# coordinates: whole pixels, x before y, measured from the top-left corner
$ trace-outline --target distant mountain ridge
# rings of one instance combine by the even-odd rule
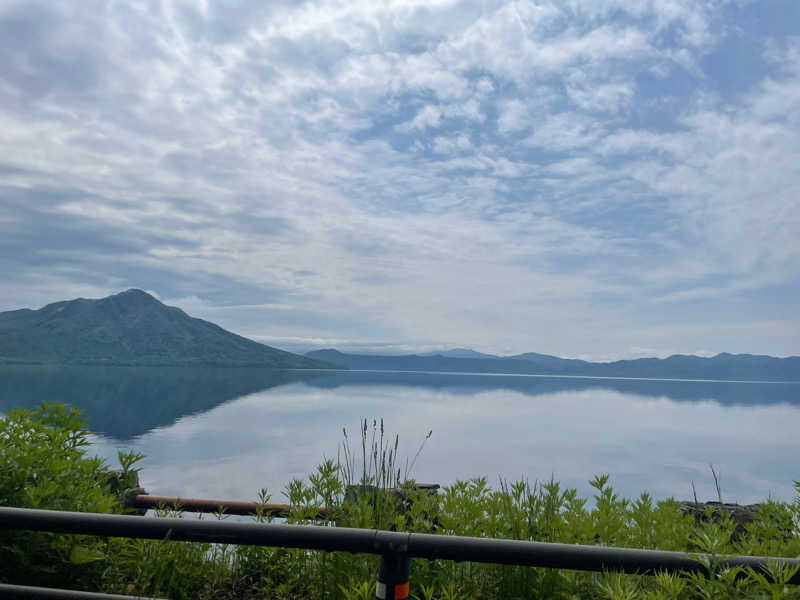
[[[322,360],[351,369],[424,371],[556,375],[607,377],[636,377],[647,378],[776,381],[800,381],[800,357],[779,358],[759,355],[722,353],[708,358],[689,355],[674,355],[664,359],[647,358],[609,362],[592,362],[534,353],[527,353],[505,357],[490,355],[486,358],[464,358],[447,354],[387,356],[347,354],[334,349],[325,349],[306,353],[307,357]],[[464,349],[458,349],[458,355],[464,355]]]
[[[81,364],[177,366],[257,366],[273,368],[331,368],[330,364],[270,347],[229,332],[210,322],[189,316],[179,308],[167,306],[145,292],[137,289],[132,289],[101,299],[78,299],[53,303],[38,310],[24,309],[0,313],[0,364]]]
[[[501,358],[494,355],[477,352],[471,349],[465,348],[455,348],[449,350],[424,353],[419,354],[419,356],[429,357],[436,356],[442,356],[450,358],[472,358],[476,359],[487,358]]]

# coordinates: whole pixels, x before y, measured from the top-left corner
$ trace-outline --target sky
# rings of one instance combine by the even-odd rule
[[[566,0],[471,2],[453,0],[247,1],[0,1],[0,310],[40,306],[63,299],[101,297],[134,287],[252,339],[294,351],[328,347],[367,352],[420,352],[459,346],[503,355],[531,351],[596,360],[689,353],[746,352],[783,356],[800,354],[800,4],[795,0]]]

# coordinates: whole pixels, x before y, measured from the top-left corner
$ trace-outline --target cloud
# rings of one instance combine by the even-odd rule
[[[523,130],[529,126],[529,114],[527,105],[519,100],[514,99],[503,103],[499,107],[500,113],[498,117],[498,129],[501,134]]]
[[[591,112],[617,112],[629,106],[635,93],[634,86],[629,82],[624,81],[616,83],[589,81],[582,72],[579,76],[571,78],[570,82],[567,86],[567,93],[571,101],[581,109]]]
[[[451,154],[459,151],[470,150],[472,146],[467,136],[462,134],[455,138],[449,138],[441,136],[434,138],[434,152],[441,154]]]
[[[429,105],[421,109],[413,119],[408,123],[395,127],[399,131],[423,130],[429,128],[434,128],[439,127],[442,121],[442,113],[441,109],[435,106]]]
[[[800,279],[800,189],[798,38],[742,17],[749,4],[683,1],[503,2],[488,7],[464,2],[248,2],[62,3],[6,2],[0,12],[0,222],[0,309],[34,306],[73,295],[102,295],[132,286],[150,289],[240,333],[271,339],[334,340],[408,348],[474,345],[485,350],[629,355],[631,347],[726,350],[758,340],[753,352],[798,353],[797,340],[757,333],[767,311],[791,323]],[[736,31],[752,40],[740,88],[724,87],[711,55]],[[754,325],[741,331],[732,326],[741,320]]]
[[[584,148],[599,140],[604,132],[602,124],[580,113],[565,112],[551,115],[534,124],[532,135],[525,140],[526,144],[554,151],[560,151],[577,148]]]

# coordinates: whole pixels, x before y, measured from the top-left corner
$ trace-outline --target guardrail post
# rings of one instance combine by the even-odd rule
[[[376,600],[406,600],[409,595],[410,558],[404,553],[390,553],[381,555],[381,558],[376,586]]]

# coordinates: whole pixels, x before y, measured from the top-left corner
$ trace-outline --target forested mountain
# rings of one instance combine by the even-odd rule
[[[591,362],[534,353],[528,353],[505,357],[477,358],[462,358],[440,354],[431,356],[415,355],[389,356],[346,354],[333,349],[308,352],[306,356],[352,369],[426,371],[558,375],[578,376],[707,379],[735,380],[800,381],[800,357],[779,358],[768,356],[723,353],[709,358],[687,355],[674,355],[664,359],[650,358],[609,362]]]
[[[142,290],[132,289],[101,299],[78,299],[53,303],[38,310],[24,309],[0,313],[0,363],[140,365],[165,365],[260,366],[274,368],[328,368],[332,365],[264,345],[227,331],[208,321],[191,317],[178,308],[167,306]]]

